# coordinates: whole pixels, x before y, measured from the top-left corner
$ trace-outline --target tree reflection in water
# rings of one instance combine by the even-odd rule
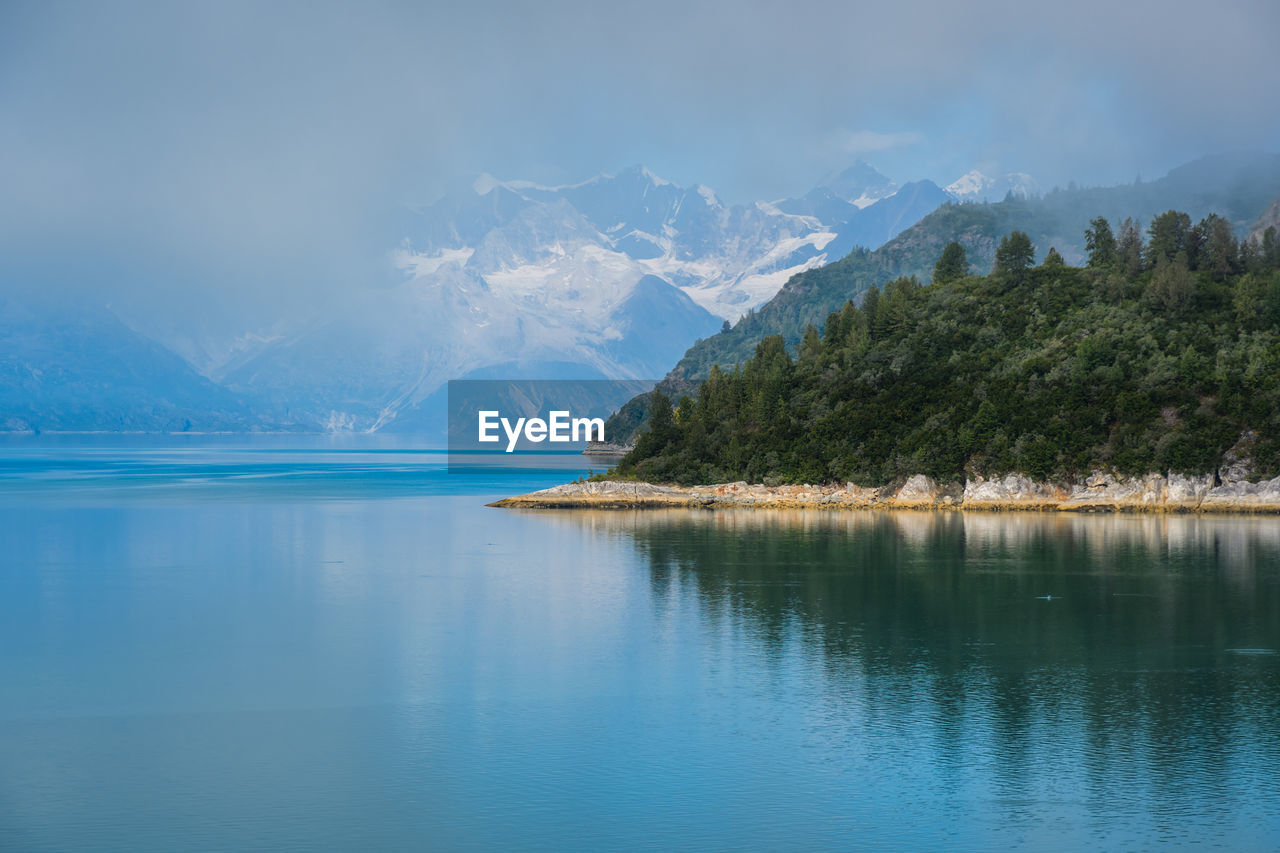
[[[1008,821],[1042,822],[1044,801],[1074,801],[1095,815],[1142,808],[1175,839],[1186,815],[1239,820],[1243,795],[1272,789],[1271,768],[1280,767],[1280,522],[1271,518],[1130,515],[678,510],[551,513],[557,522],[630,538],[648,565],[652,603],[659,611],[693,599],[711,636],[744,632],[755,638],[765,668],[802,655],[812,676],[804,687],[822,694],[804,706],[844,748],[861,739],[885,751],[872,759],[899,763],[902,774],[924,772],[962,788],[984,764],[997,789],[983,793]],[[1254,799],[1260,811],[1276,806]]]

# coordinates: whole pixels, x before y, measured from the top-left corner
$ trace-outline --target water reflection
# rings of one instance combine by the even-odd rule
[[[439,465],[391,455],[384,467],[355,452],[329,459],[317,475],[317,453],[236,459],[218,451],[174,472],[158,452],[121,456],[130,477],[89,476],[92,486],[44,485],[48,470],[92,471],[95,461],[55,455],[0,490],[0,849],[564,849],[1148,849],[1161,840],[1215,842],[1228,849],[1268,849],[1280,835],[1279,751],[1278,520],[1239,518],[748,512],[519,512],[485,508],[486,494],[515,492],[556,471],[445,473]]]
[[[830,737],[873,737],[902,751],[879,758],[901,762],[902,772],[952,780],[958,797],[978,774],[992,785],[976,795],[1004,820],[1050,830],[1053,813],[1094,815],[1097,832],[1114,831],[1116,815],[1149,819],[1147,839],[1186,840],[1187,823],[1232,823],[1253,812],[1259,832],[1277,830],[1271,777],[1280,760],[1280,549],[1280,520],[1242,517],[919,513],[832,513],[747,510],[738,512],[643,511],[548,514],[547,524],[578,526],[630,540],[648,563],[651,598],[657,610],[694,598],[711,635],[751,634],[767,658],[760,665],[781,669],[798,655],[820,674]]]

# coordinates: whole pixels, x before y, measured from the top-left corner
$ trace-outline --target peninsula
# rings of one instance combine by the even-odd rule
[[[993,480],[976,479],[963,484],[940,484],[925,475],[915,475],[899,486],[880,488],[851,485],[753,485],[742,482],[701,486],[656,485],[644,482],[609,480],[572,483],[494,502],[490,506],[505,508],[578,509],[698,508],[709,509],[756,508],[871,509],[919,509],[999,511],[1016,510],[1068,511],[1280,513],[1280,477],[1257,483],[1244,480],[1215,483],[1215,476],[1151,475],[1129,479],[1098,473],[1077,485],[1037,482],[1016,474]]]
[[[1212,214],[1194,226],[1187,215],[1172,210],[1155,218],[1144,234],[1132,220],[1114,228],[1101,216],[1089,224],[1087,267],[1071,267],[1051,247],[1037,266],[1037,248],[1018,230],[1003,237],[990,275],[972,276],[961,244],[947,244],[927,286],[910,277],[896,279],[829,314],[821,328],[807,327],[793,346],[781,334],[764,338],[743,364],[712,368],[705,381],[675,406],[661,389],[627,406],[645,409],[633,448],[608,475],[507,501],[502,506],[747,506],[920,507],[1267,512],[1280,510],[1280,246],[1274,226],[1240,241],[1229,221]]]

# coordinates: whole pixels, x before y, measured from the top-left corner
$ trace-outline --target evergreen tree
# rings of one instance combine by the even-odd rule
[[[634,453],[644,456],[656,456],[664,452],[679,435],[676,425],[671,399],[661,391],[655,389],[651,394],[649,404],[650,415],[648,425],[637,437]]]
[[[1023,232],[1015,230],[1002,239],[995,256],[995,269],[1019,281],[1023,273],[1034,263],[1035,249],[1028,235]]]
[[[1246,329],[1256,329],[1263,323],[1266,312],[1266,298],[1267,283],[1263,278],[1249,272],[1237,281],[1233,289],[1232,301],[1236,322]]]
[[[1172,261],[1161,257],[1157,260],[1155,271],[1146,292],[1147,299],[1161,310],[1175,314],[1180,313],[1190,307],[1195,292],[1194,283],[1189,271],[1185,252],[1179,252]]]
[[[1009,235],[1000,272],[922,287],[912,278],[899,278],[868,292],[860,309],[849,302],[828,314],[824,332],[799,325],[795,361],[779,335],[760,340],[753,355],[729,373],[714,367],[695,398],[683,400],[673,417],[668,399],[655,394],[653,420],[637,439],[637,448],[619,463],[618,474],[656,481],[802,483],[841,481],[880,486],[916,472],[954,483],[969,473],[990,477],[1013,472],[1068,480],[1102,467],[1126,476],[1155,471],[1210,474],[1245,431],[1256,436],[1251,452],[1259,477],[1280,475],[1280,268],[1241,269],[1239,258],[1220,283],[1212,270],[1220,250],[1230,255],[1221,224],[1208,218],[1200,224],[1202,270],[1194,271],[1185,248],[1143,272],[1141,234],[1131,220],[1118,229],[1117,263],[1105,271],[1072,269],[1051,249],[1041,270],[1025,269],[1027,254]],[[1021,281],[1010,288],[1011,270],[1021,267]]]
[[[1154,267],[1159,260],[1172,261],[1178,253],[1188,251],[1191,222],[1189,215],[1178,211],[1170,210],[1156,217],[1149,228],[1149,241],[1147,246],[1145,259],[1147,267]]]
[[[1252,239],[1244,239],[1239,246],[1239,258],[1238,265],[1243,272],[1255,272],[1260,270],[1262,266],[1262,260],[1259,243]]]
[[[799,349],[799,358],[802,360],[816,360],[820,354],[822,349],[821,342],[821,337],[815,327],[811,324],[806,326]]]
[[[969,274],[969,267],[964,247],[956,241],[952,241],[947,244],[934,268],[932,280],[934,284],[945,284],[963,278]]]
[[[1117,257],[1117,243],[1110,224],[1105,217],[1097,217],[1091,221],[1090,226],[1085,232],[1088,260],[1087,264],[1090,268],[1101,269],[1107,269],[1115,264]]]
[[[876,340],[877,323],[879,310],[880,292],[878,288],[873,286],[864,294],[861,310],[865,317],[869,335],[872,340]]]
[[[1263,324],[1272,328],[1280,327],[1280,272],[1274,272],[1271,276],[1270,281],[1264,293],[1263,302]]]
[[[1132,278],[1140,274],[1144,268],[1144,257],[1145,251],[1141,234],[1138,223],[1131,218],[1126,218],[1120,225],[1120,236],[1117,243],[1117,260],[1123,267],[1126,274]]]
[[[1210,214],[1196,228],[1202,239],[1199,262],[1193,267],[1210,272],[1217,281],[1224,281],[1235,269],[1239,261],[1239,247],[1229,222],[1221,216]]]
[[[1280,267],[1280,238],[1277,234],[1276,226],[1269,226],[1264,232],[1261,242],[1261,257],[1263,265],[1272,269]]]
[[[900,334],[908,328],[912,321],[914,307],[921,288],[919,281],[912,277],[902,277],[886,284],[883,295],[879,302],[876,320],[877,327],[880,337],[895,334]]]

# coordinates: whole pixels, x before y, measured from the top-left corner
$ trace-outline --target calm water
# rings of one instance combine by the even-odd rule
[[[569,480],[585,467],[582,458],[478,459],[464,472],[445,473],[443,456],[396,444],[299,440],[11,439],[0,443],[0,847],[6,850],[347,849],[1151,849],[1269,850],[1280,845],[1280,519],[884,513],[515,512],[484,508],[486,499]]]

